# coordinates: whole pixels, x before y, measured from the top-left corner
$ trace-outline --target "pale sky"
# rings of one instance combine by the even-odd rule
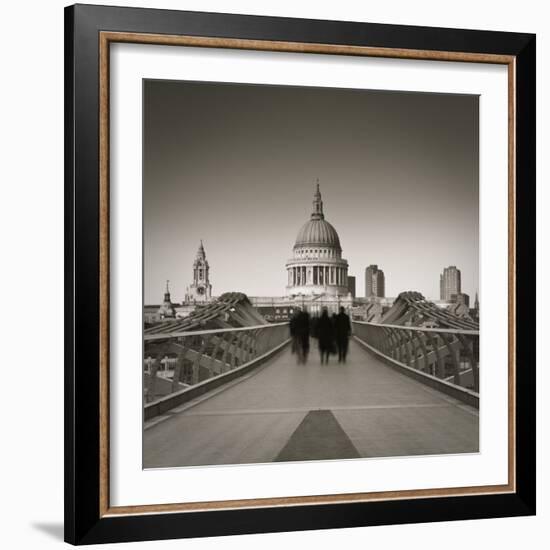
[[[478,288],[478,96],[161,81],[144,81],[144,303],[161,303],[166,279],[171,281],[172,302],[182,302],[186,288],[192,281],[192,265],[201,237],[209,263],[214,296],[229,291],[240,291],[252,296],[284,296],[287,277],[285,267],[300,228],[310,217],[316,177],[320,181],[325,217],[337,230],[350,274],[357,278],[357,296],[364,296],[364,268],[375,263],[386,273],[386,296],[394,296],[405,290],[417,290],[429,298],[439,298],[439,276],[445,266],[456,265],[462,272],[462,290],[473,298]]]

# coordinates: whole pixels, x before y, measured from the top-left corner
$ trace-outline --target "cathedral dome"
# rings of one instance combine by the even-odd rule
[[[309,219],[301,228],[298,233],[295,244],[295,248],[303,246],[327,246],[341,249],[340,244],[339,237],[335,229],[330,223],[323,219]]]
[[[338,302],[340,297],[349,295],[348,280],[348,262],[340,256],[342,251],[338,234],[334,227],[326,220],[323,211],[323,204],[318,181],[317,184],[310,219],[300,228],[293,249],[293,257],[287,261],[286,266],[288,278],[287,295],[291,297],[302,296],[312,296],[317,297],[324,295]],[[316,308],[321,306],[316,302]]]
[[[313,208],[310,220],[305,223],[301,228],[298,233],[294,247],[295,248],[306,246],[323,246],[335,248],[341,251],[339,237],[334,227],[328,222],[324,218],[322,197],[319,188],[318,182],[314,197]]]

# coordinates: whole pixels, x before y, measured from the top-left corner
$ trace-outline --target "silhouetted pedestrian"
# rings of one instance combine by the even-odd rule
[[[318,319],[319,319],[317,315],[310,317],[310,334],[313,338],[317,338],[318,337],[317,330]]]
[[[321,364],[326,363],[328,364],[329,355],[334,341],[334,328],[328,313],[327,308],[324,308],[317,324],[318,342],[321,359]]]
[[[338,351],[338,362],[346,362],[349,344],[349,339],[351,332],[351,325],[349,316],[345,312],[344,307],[340,307],[340,311],[335,320],[335,338]]]
[[[336,313],[332,313],[331,317],[331,321],[333,329],[333,336],[331,344],[330,354],[337,354],[336,332],[336,321],[337,315]]]
[[[298,333],[297,335],[299,351],[299,358],[301,363],[304,364],[307,362],[309,351],[310,346],[309,342],[310,330],[310,318],[308,312],[304,310],[299,314],[298,319]]]
[[[296,353],[297,357],[297,362],[300,364],[306,364],[309,351],[309,314],[305,311],[297,309],[290,322],[290,332],[292,339],[292,353]]]

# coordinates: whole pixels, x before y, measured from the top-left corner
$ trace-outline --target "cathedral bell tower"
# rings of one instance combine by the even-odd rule
[[[186,297],[185,296],[186,302],[209,302],[211,299],[211,293],[212,287],[209,280],[209,265],[206,259],[206,256],[203,244],[201,240],[193,266],[193,283],[187,288]]]

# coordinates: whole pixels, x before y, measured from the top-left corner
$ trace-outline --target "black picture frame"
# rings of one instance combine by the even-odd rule
[[[74,544],[85,544],[331,528],[535,515],[535,432],[535,260],[535,83],[536,37],[531,34],[435,28],[379,24],[313,20],[86,5],[76,5],[65,8],[65,435],[65,541]],[[514,57],[516,81],[515,90],[515,286],[515,321],[516,362],[523,366],[515,371],[515,491],[509,493],[304,505],[145,514],[109,515],[100,512],[100,331],[100,122],[100,31],[206,37],[428,51],[494,54]]]

